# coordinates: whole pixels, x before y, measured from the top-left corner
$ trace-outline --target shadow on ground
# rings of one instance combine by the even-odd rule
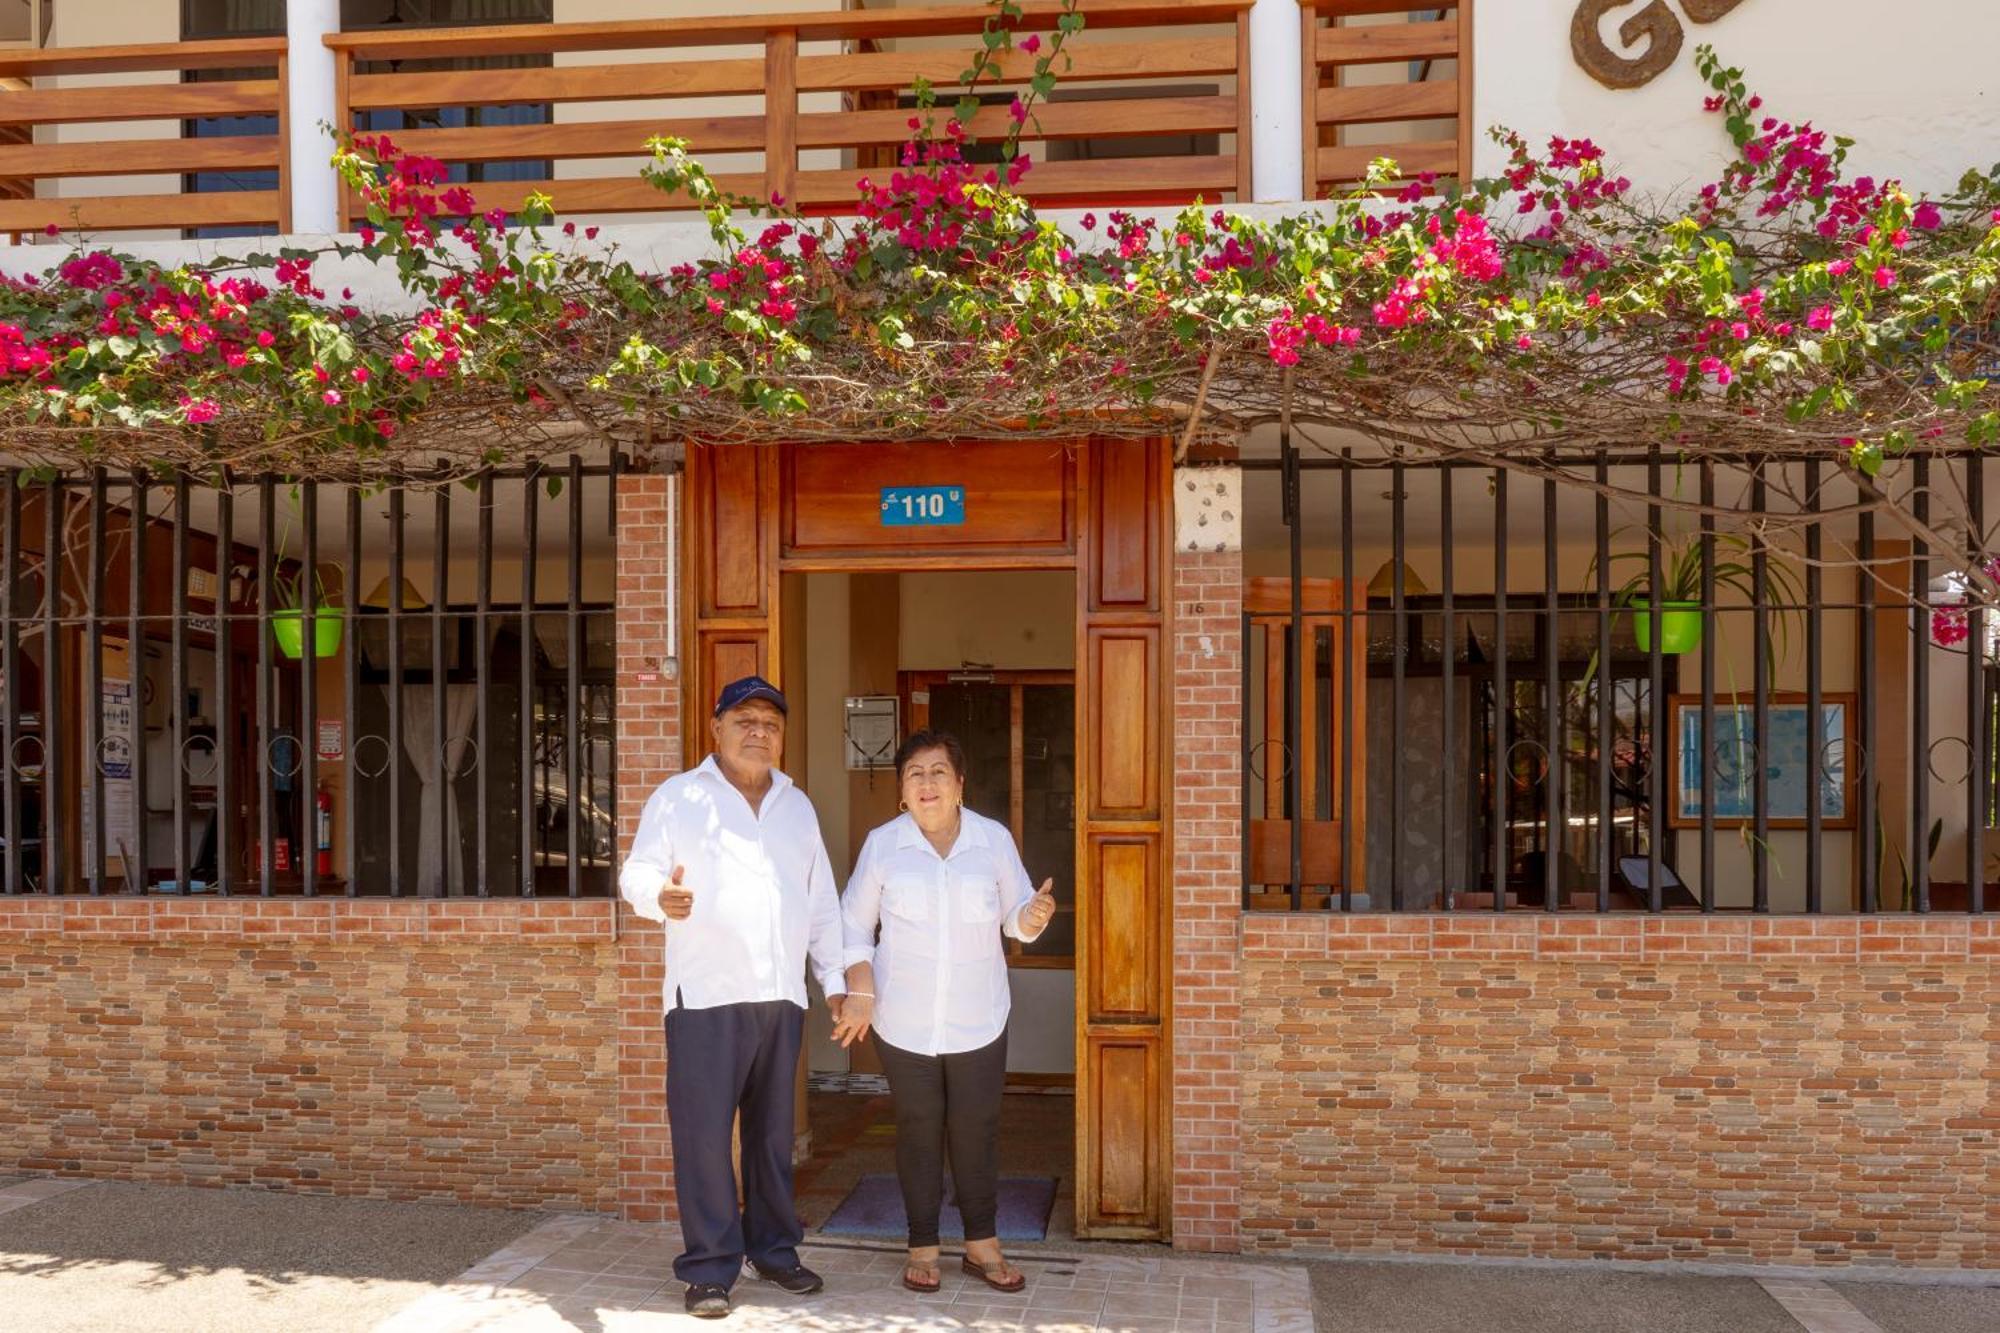
[[[205,1190],[105,1182],[0,1217],[0,1306],[6,1326],[48,1333],[115,1328],[305,1333],[365,1328],[534,1226],[541,1215],[500,1210],[305,1196],[248,1190]]]
[[[1754,1280],[1706,1277],[1406,1263],[1322,1262],[1311,1265],[1317,1333],[1456,1333],[1475,1328],[1482,1333],[1550,1333],[1556,1329],[1600,1333],[1801,1333],[1800,1326]]]

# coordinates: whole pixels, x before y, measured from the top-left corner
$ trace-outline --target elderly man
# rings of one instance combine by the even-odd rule
[[[714,1319],[730,1314],[732,1287],[747,1257],[754,1275],[799,1296],[821,1289],[821,1279],[800,1264],[797,1249],[803,1235],[793,1199],[791,1169],[795,1075],[807,998],[803,975],[808,954],[836,1019],[845,990],[839,900],[814,809],[808,798],[776,766],[781,758],[787,711],[784,695],[759,676],[733,681],[721,691],[710,724],[715,750],[699,767],[669,779],[649,798],[619,880],[622,894],[642,916],[665,924],[666,1081],[677,1198],[685,1248],[674,1264],[689,1314]],[[740,1115],[743,1208],[731,1166],[731,1128]]]

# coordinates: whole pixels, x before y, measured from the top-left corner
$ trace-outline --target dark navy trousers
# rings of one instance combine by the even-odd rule
[[[794,1203],[791,1164],[794,1128],[796,1066],[801,1047],[804,1010],[784,1000],[692,1009],[677,1005],[666,1013],[667,1096],[676,1191],[685,1249],[675,1260],[674,1273],[682,1282],[733,1286],[747,1257],[768,1270],[796,1268],[803,1231]],[[742,1208],[731,1163],[731,1130],[741,1113]]]

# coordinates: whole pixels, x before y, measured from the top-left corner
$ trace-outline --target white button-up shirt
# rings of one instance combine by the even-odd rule
[[[772,784],[755,812],[710,756],[699,767],[666,780],[647,800],[633,845],[620,872],[620,892],[641,916],[665,924],[664,1005],[701,1009],[736,1003],[785,1000],[806,1007],[805,965],[808,954],[826,994],[844,995],[844,957],[838,893],[811,800],[783,772],[772,770]],[[693,892],[692,912],[685,920],[668,922],[657,898],[677,865],[684,869],[683,886]]]
[[[904,1050],[930,1056],[978,1049],[996,1040],[1004,1029],[1012,1001],[1001,935],[1024,939],[1018,914],[1035,893],[1007,827],[967,809],[949,855],[941,858],[908,813],[870,832],[842,898],[848,963],[873,962],[877,995],[873,1023],[885,1041]]]

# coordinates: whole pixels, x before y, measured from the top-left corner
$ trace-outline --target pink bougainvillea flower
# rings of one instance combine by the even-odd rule
[[[1969,622],[1965,609],[1957,607],[1934,608],[1931,615],[1931,635],[1935,644],[1945,647],[1953,647],[1963,643],[1969,638]]]
[[[1013,121],[1018,124],[1023,123],[1027,120],[1028,114],[1026,105],[1017,94],[1012,100],[1009,107],[1009,114]]]
[[[1831,329],[1834,321],[1834,313],[1831,305],[1819,305],[1807,315],[1806,324],[1809,329],[1816,332],[1825,332]]]
[[[1852,267],[1851,261],[1841,259],[1828,264],[1828,274],[1836,277],[1844,276]]]
[[[1041,37],[1036,34],[1029,34],[1020,44],[1020,49],[1030,55],[1036,54],[1041,46]]]
[[[344,398],[339,390],[329,389],[322,394],[322,399],[325,404],[331,406],[339,406]]]
[[[1935,203],[1926,200],[1919,203],[1913,212],[1912,221],[1913,225],[1920,230],[1935,230],[1940,227],[1942,222],[1941,211]]]
[[[211,400],[190,398],[184,396],[181,400],[186,419],[191,424],[204,424],[214,421],[219,415],[219,406]]]
[[[1878,289],[1887,289],[1895,285],[1897,278],[1896,270],[1889,266],[1884,265],[1877,268],[1874,273],[1874,281]]]

